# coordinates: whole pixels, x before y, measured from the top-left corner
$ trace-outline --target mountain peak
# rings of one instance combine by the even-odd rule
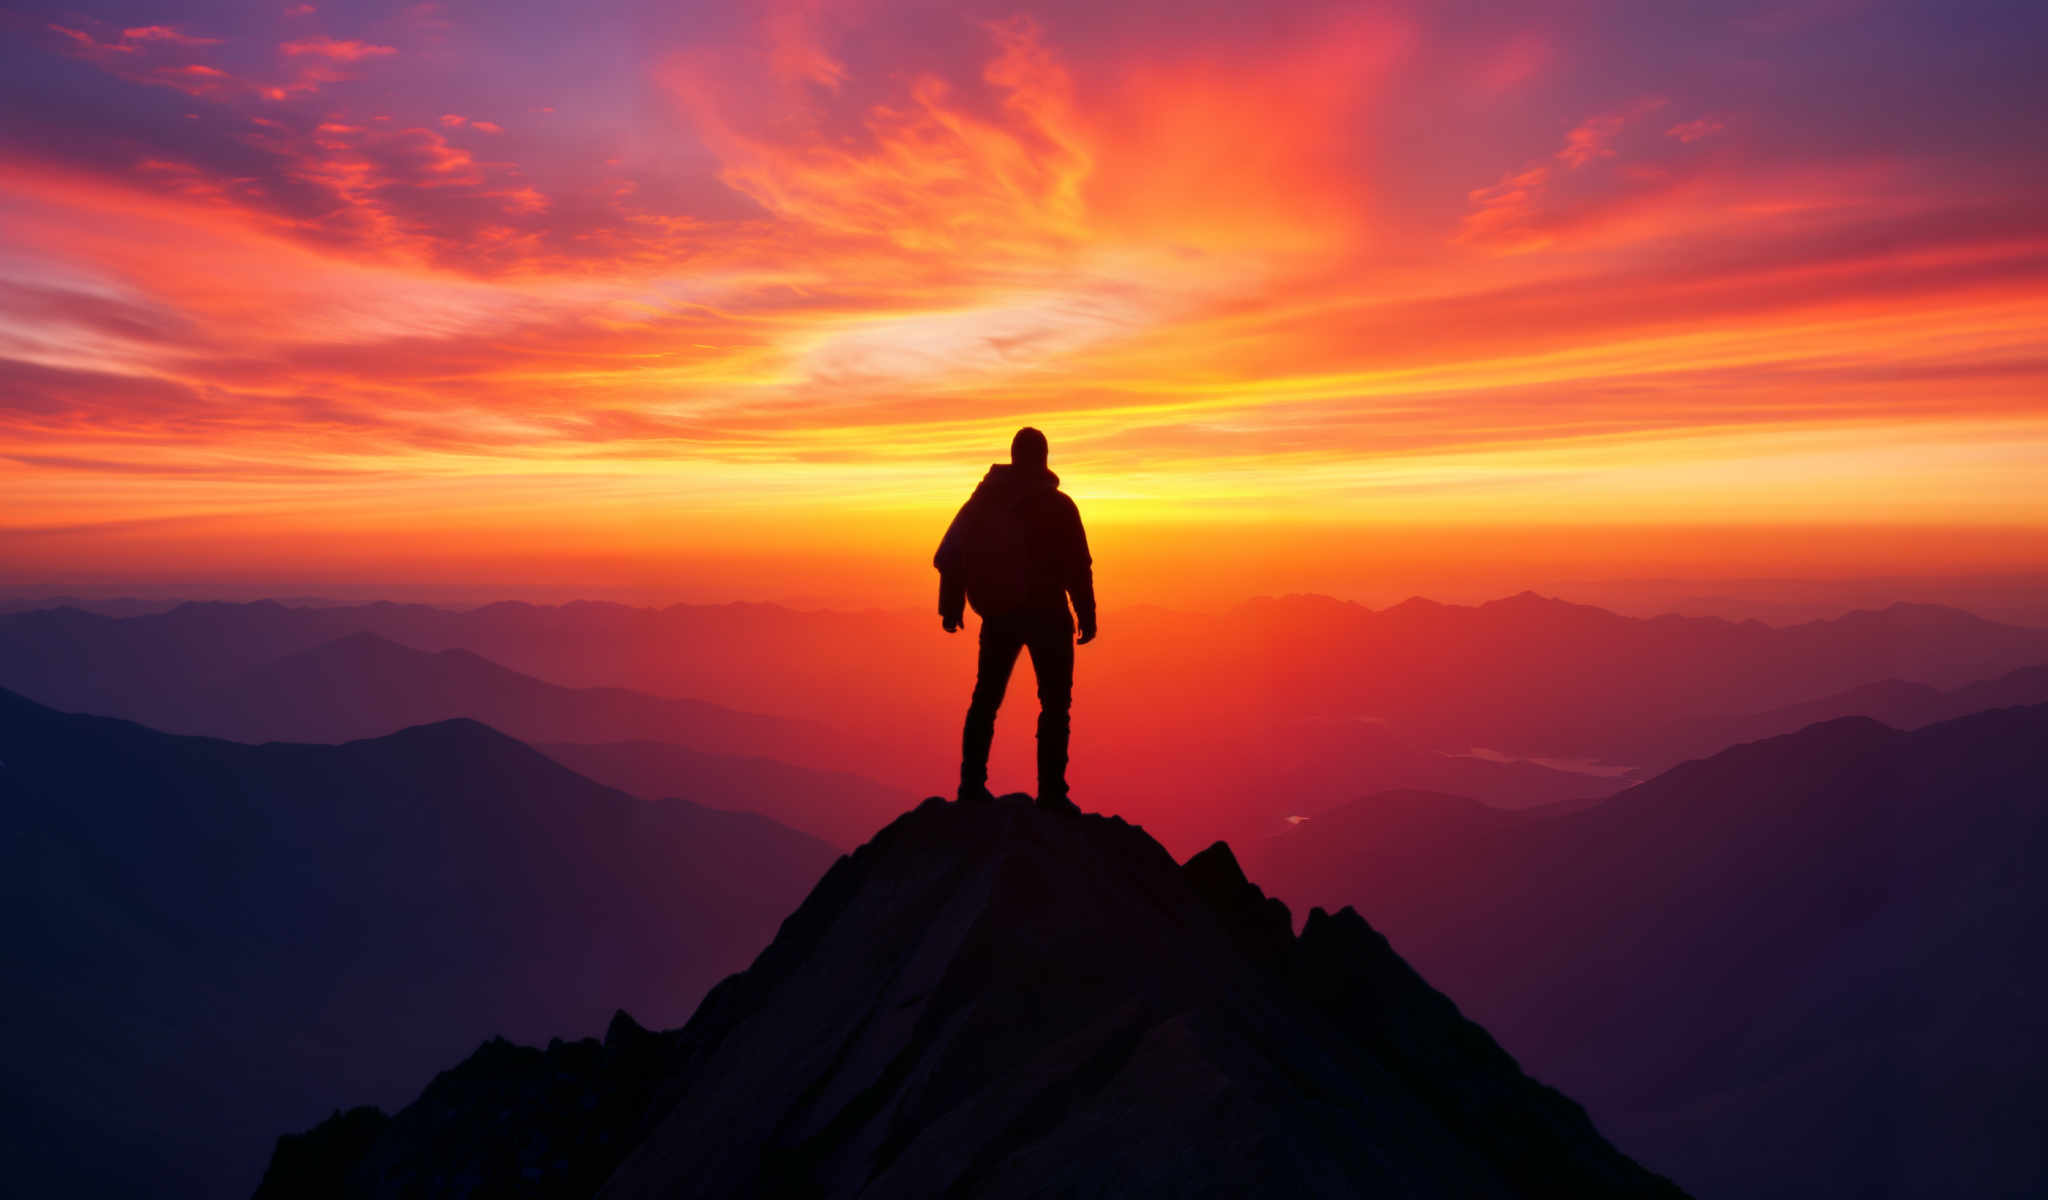
[[[2013,628],[1954,606],[1920,602],[1898,601],[1881,608],[1856,609],[1830,619],[1816,620],[1794,628],[1830,628],[1840,631],[1863,631],[1885,628],[1925,631],[1987,631]]]
[[[1576,1105],[1524,1076],[1505,1052],[1410,970],[1356,912],[1314,913],[1297,939],[1284,905],[1263,895],[1220,842],[1180,865],[1146,832],[1115,817],[1051,815],[1016,801],[967,807],[932,797],[833,866],[751,967],[716,987],[681,1032],[641,1040],[656,1057],[663,1103],[599,1142],[625,1153],[601,1196],[1164,1194],[1360,1195],[1388,1190],[1474,1196],[1678,1194],[1604,1141]],[[478,1156],[477,1145],[425,1137],[406,1145],[403,1130],[424,1128],[401,1112],[366,1163],[417,1178]],[[561,1117],[541,1110],[530,1133],[544,1141]],[[515,1148],[528,1133],[498,1128],[498,1143]]]
[[[1421,615],[1432,615],[1442,612],[1447,606],[1440,602],[1420,595],[1413,595],[1380,612],[1384,616]]]
[[[1533,590],[1525,590],[1510,596],[1489,601],[1480,605],[1479,609],[1498,612],[1567,614],[1597,617],[1618,621],[1624,619],[1608,610],[1597,606],[1577,603],[1553,596],[1543,595]]]
[[[485,746],[533,755],[537,760],[545,757],[523,743],[478,720],[466,717],[454,717],[405,727],[391,733],[350,741],[348,745],[415,746]]]

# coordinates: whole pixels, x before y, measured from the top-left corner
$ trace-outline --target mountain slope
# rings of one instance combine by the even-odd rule
[[[833,857],[828,846],[756,816],[637,800],[585,779],[477,722],[453,721],[341,746],[251,745],[167,735],[116,720],[62,714],[0,692],[0,793],[10,830],[0,842],[0,932],[9,946],[9,979],[0,1014],[18,1036],[0,1076],[9,1184],[31,1194],[246,1195],[279,1122],[308,1123],[336,1102],[389,1102],[416,1089],[432,1068],[494,1033],[530,1038],[558,1030],[593,1030],[621,1002],[668,1021],[680,1019],[705,987],[746,960]]]
[[[824,839],[835,846],[850,849],[902,809],[900,793],[876,781],[845,772],[813,770],[763,757],[713,753],[665,742],[643,740],[596,743],[539,743],[536,748],[577,772],[606,785],[649,799],[681,797],[709,807],[759,813],[780,823]]]
[[[1674,1196],[1679,1193],[1606,1144],[1574,1103],[1525,1077],[1489,1037],[1413,973],[1354,912],[1314,913],[1297,939],[1284,908],[1246,881],[1221,843],[1179,866],[1145,833],[1114,818],[1050,816],[1018,803],[970,808],[931,799],[831,869],[752,967],[715,988],[686,1027],[644,1051],[667,1065],[658,1109],[614,1126],[619,1141],[636,1141],[601,1196],[1269,1195]],[[431,1117],[455,1109],[464,1082],[494,1070],[482,1056],[441,1077],[439,1097],[403,1111],[354,1163],[345,1195],[390,1195],[463,1169],[491,1178],[535,1138],[561,1144],[568,1117],[539,1103],[508,1110],[518,1129],[488,1135]],[[574,1195],[595,1150],[533,1168],[535,1195]],[[534,1086],[505,1081],[501,1093],[532,1097]],[[599,1086],[596,1104],[621,1094]]]
[[[1372,799],[1253,849],[1248,857],[1281,894],[1305,901],[1359,904],[1429,978],[1445,987],[1534,1070],[1565,1087],[1636,1153],[1708,1196],[2028,1194],[2047,1176],[2036,1081],[2048,1072],[2048,1041],[2036,1014],[2048,1004],[2048,974],[2037,953],[2048,927],[2048,706],[1995,710],[1906,733],[1850,717],[1687,763],[1584,812],[1524,812],[1475,823],[1451,809],[1406,828],[1367,821]]]

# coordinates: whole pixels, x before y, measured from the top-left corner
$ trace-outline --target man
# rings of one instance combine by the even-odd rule
[[[1097,634],[1090,554],[1078,510],[1047,466],[1048,442],[1039,430],[1026,426],[1013,436],[1010,464],[994,464],[948,528],[933,561],[940,573],[939,610],[946,633],[959,631],[967,602],[982,616],[977,680],[963,729],[959,800],[963,803],[988,803],[987,770],[995,718],[1020,650],[1030,651],[1041,707],[1037,730],[1038,806],[1051,811],[1076,812],[1065,782],[1075,644],[1088,644]]]

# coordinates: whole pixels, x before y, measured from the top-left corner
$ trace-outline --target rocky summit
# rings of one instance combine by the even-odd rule
[[[521,1052],[497,1042],[438,1078],[416,1102],[387,1121],[359,1110],[281,1143],[264,1185],[273,1195],[794,1196],[1680,1196],[1678,1189],[1609,1145],[1572,1100],[1527,1077],[1491,1037],[1416,974],[1355,911],[1312,912],[1298,937],[1286,907],[1247,880],[1222,842],[1180,864],[1141,829],[1114,818],[1043,813],[1018,800],[967,807],[933,798],[836,863],[749,969],[718,985],[683,1029],[654,1035],[617,1020],[607,1039]]]

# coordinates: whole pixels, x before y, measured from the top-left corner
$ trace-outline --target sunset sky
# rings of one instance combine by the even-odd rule
[[[1487,590],[1560,577],[2048,572],[2048,5],[1829,1],[1490,4],[884,3],[272,4],[29,0],[0,18],[0,583],[238,581],[251,586],[520,587],[666,598],[922,603],[943,521],[1020,422],[1042,426],[1123,600],[1283,591]]]

